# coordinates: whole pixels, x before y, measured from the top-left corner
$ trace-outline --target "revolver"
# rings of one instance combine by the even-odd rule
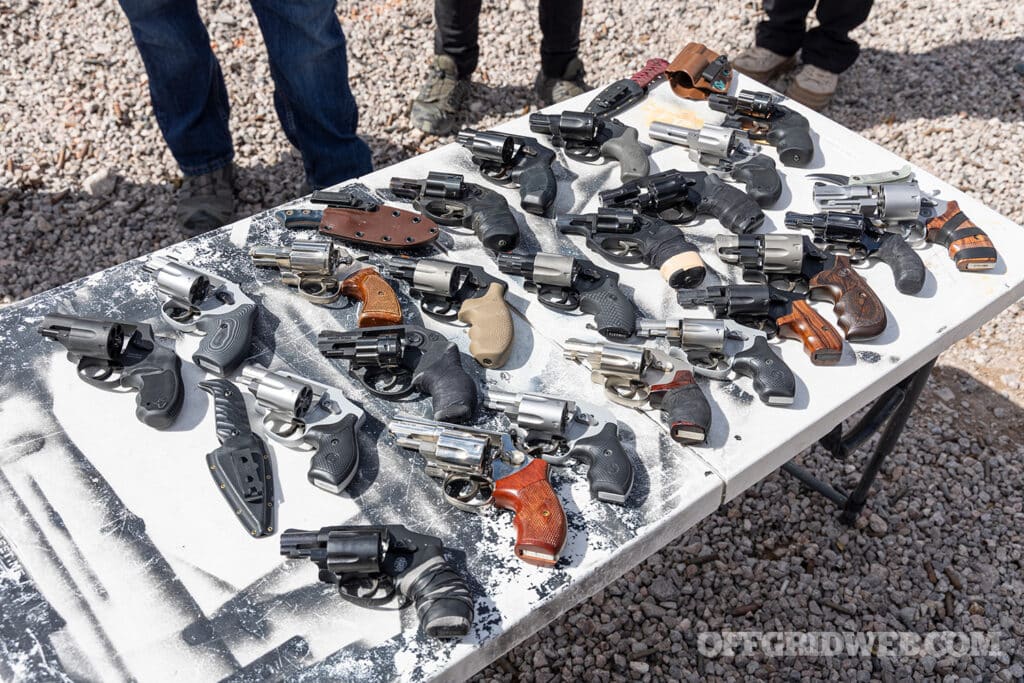
[[[612,339],[625,340],[633,335],[638,311],[633,302],[619,287],[617,274],[599,267],[585,259],[542,252],[527,256],[508,254],[499,254],[497,260],[499,270],[504,273],[523,276],[526,288],[537,293],[539,303],[551,309],[564,312],[578,309],[585,313],[593,315],[597,331],[603,336]]]
[[[577,160],[589,162],[602,157],[618,161],[620,169],[620,180],[624,182],[648,175],[650,171],[650,162],[646,152],[639,142],[637,130],[613,118],[584,112],[564,111],[558,115],[530,114],[529,121],[531,131],[549,136],[551,144],[557,147],[564,148],[566,155]]]
[[[466,129],[457,134],[457,142],[471,151],[473,162],[478,166],[482,175],[498,184],[518,188],[520,193],[520,203],[523,209],[532,214],[545,215],[555,199],[557,191],[557,183],[551,168],[556,156],[553,151],[541,145],[536,138],[515,135],[493,131],[481,131]]]
[[[339,494],[348,486],[358,471],[359,449],[357,436],[364,419],[364,412],[339,390],[287,372],[270,370],[253,365],[244,365],[238,380],[255,396],[257,410],[262,416],[262,424],[267,436],[291,448],[313,452],[307,476],[311,484],[330,493]]]
[[[767,282],[774,286],[780,281],[786,285],[780,288],[804,292],[812,297],[832,302],[840,325],[849,341],[861,341],[875,338],[884,331],[887,321],[885,309],[876,293],[853,267],[848,257],[819,249],[806,236],[781,234],[753,235],[719,235],[715,237],[717,252],[723,262],[742,265],[745,279],[756,282]]]
[[[592,381],[602,384],[609,399],[624,406],[640,409],[648,405],[652,408],[661,410],[668,423],[671,438],[681,444],[704,443],[711,424],[711,410],[706,398],[696,381],[690,363],[680,356],[650,347],[605,343],[591,343],[577,339],[567,339],[563,346],[565,358],[590,368]]]
[[[705,278],[706,268],[695,245],[689,242],[678,228],[660,219],[646,216],[628,208],[619,209],[602,207],[592,214],[566,214],[556,218],[556,227],[563,234],[584,236],[588,247],[613,262],[628,264],[642,263],[658,270],[669,285],[675,289],[697,287]]]
[[[247,357],[258,310],[254,302],[234,283],[166,256],[151,256],[144,264],[145,270],[153,274],[158,291],[165,299],[161,307],[162,317],[174,328],[189,332],[197,332],[205,335],[192,359],[195,364],[206,370],[223,376],[229,374]]]
[[[414,325],[376,327],[344,332],[324,331],[318,335],[318,348],[326,358],[341,358],[349,362],[349,374],[373,394],[389,400],[397,400],[414,392],[431,396],[434,418],[439,420],[462,421],[472,417],[477,401],[477,383],[463,368],[458,347],[439,333]]]
[[[524,458],[524,454],[515,450],[509,434],[428,420],[405,414],[400,414],[388,422],[388,431],[394,435],[399,446],[418,452],[426,461],[425,471],[429,476],[442,480],[442,491],[446,500],[456,508],[478,513],[490,506],[513,511],[516,532],[515,555],[525,562],[544,567],[555,566],[566,540],[567,524],[564,510],[550,483],[548,463],[541,459],[534,459],[513,473],[497,480],[493,479],[493,466],[496,460],[503,460],[511,465],[519,465]]]
[[[588,468],[587,474],[591,498],[610,503],[624,503],[632,487],[634,479],[633,464],[622,447],[617,422],[609,413],[599,420],[594,412],[586,413],[578,408],[576,402],[544,394],[511,392],[485,386],[483,402],[486,408],[504,413],[511,422],[516,446],[522,451],[541,458],[553,465],[565,465],[572,461],[583,462]]]
[[[474,232],[486,248],[495,251],[510,251],[516,246],[519,236],[519,226],[504,197],[496,191],[471,183],[464,182],[462,175],[431,171],[426,179],[392,178],[389,187],[396,197],[411,201],[414,207],[436,223],[448,226],[459,226]]]
[[[785,225],[789,228],[812,230],[814,241],[828,250],[846,254],[852,263],[858,263],[874,257],[890,266],[897,290],[904,294],[917,294],[923,288],[926,277],[926,268],[918,253],[910,246],[902,235],[885,231],[861,213],[829,212],[808,215],[789,211],[785,215]]]
[[[504,297],[507,287],[505,282],[492,276],[479,266],[428,258],[414,259],[397,257],[387,259],[384,266],[388,276],[408,282],[412,293],[420,298],[420,308],[425,314],[443,320],[455,319],[469,326],[470,354],[485,368],[500,368],[505,364],[511,351],[514,329],[510,311]]]
[[[158,342],[149,324],[124,321],[91,319],[67,315],[52,314],[44,317],[38,331],[45,338],[59,342],[66,348],[68,360],[77,364],[77,373],[84,382],[103,388],[118,386],[136,390],[136,418],[145,424],[156,429],[165,429],[173,423],[180,411],[184,395],[180,360],[172,349]]]
[[[198,383],[198,387],[213,396],[216,432],[221,445],[206,456],[207,465],[216,484],[232,512],[252,537],[260,537],[274,533],[275,479],[272,462],[263,440],[252,431],[242,392],[230,380],[219,378]]]
[[[750,139],[755,142],[774,146],[782,163],[787,166],[804,167],[810,163],[814,155],[814,147],[807,118],[780,103],[783,97],[755,91],[743,90],[735,97],[722,94],[711,94],[708,99],[710,109],[726,114],[722,126],[746,131]]]
[[[802,340],[805,351],[814,365],[836,365],[841,358],[843,346],[842,338],[832,325],[819,315],[807,302],[802,294],[781,290],[766,284],[742,284],[708,287],[701,293],[678,295],[679,304],[686,307],[708,305],[717,318],[729,318],[744,325],[761,329],[770,335]]]
[[[254,266],[279,268],[283,282],[298,289],[301,295],[314,303],[326,305],[335,302],[343,295],[361,303],[358,315],[358,327],[400,324],[402,320],[401,308],[394,290],[374,269],[355,261],[347,251],[328,241],[306,240],[295,240],[290,247],[278,247],[271,245],[259,245],[249,250]],[[338,268],[344,264],[348,265],[340,273]]]
[[[793,403],[796,391],[796,379],[788,365],[772,351],[765,333],[729,320],[701,319],[668,319],[664,320],[645,319],[638,321],[637,336],[643,338],[662,338],[682,348],[693,365],[694,373],[718,380],[729,380],[733,374],[748,377],[752,380],[754,390],[762,402],[769,405],[789,405]]]
[[[687,147],[690,158],[697,163],[723,176],[743,185],[746,193],[761,207],[769,207],[778,200],[782,192],[782,182],[774,160],[759,152],[761,146],[751,144],[746,133],[738,130],[707,124],[698,129],[661,122],[655,122],[650,125],[649,135],[653,139]]]
[[[445,560],[440,538],[415,533],[400,524],[375,526],[330,526],[315,530],[289,529],[281,534],[280,554],[290,559],[307,559],[317,565],[319,581],[336,585],[342,598],[362,607],[383,607],[397,598],[401,606],[414,603],[423,631],[429,636],[437,638],[457,638],[467,635],[473,618],[473,599],[463,579]]]
[[[957,268],[962,271],[988,270],[994,267],[999,255],[987,234],[964,214],[956,201],[943,202],[936,196],[923,192],[914,178],[912,169],[909,165],[895,171],[850,177],[831,174],[816,174],[809,176],[835,185],[816,183],[813,189],[814,203],[819,210],[861,213],[881,225],[886,229],[900,231],[906,236],[915,232],[922,232],[926,242],[944,245]]]
[[[718,176],[703,171],[689,172],[670,170],[628,182],[616,189],[599,192],[601,206],[612,208],[630,208],[642,213],[656,216],[671,223],[684,223],[694,221],[698,215],[710,215],[717,219],[725,228],[735,233],[749,233],[761,226],[764,220],[764,214],[756,202],[744,192],[723,182]]]

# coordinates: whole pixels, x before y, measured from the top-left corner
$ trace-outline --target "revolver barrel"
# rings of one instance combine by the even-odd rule
[[[563,434],[565,427],[577,407],[575,402],[556,397],[539,394],[510,392],[493,388],[485,388],[484,406],[489,409],[504,412],[519,427],[530,433],[558,436]]]
[[[312,531],[289,529],[282,533],[280,540],[280,554],[291,559],[300,559],[307,558],[319,565],[324,570],[338,575],[351,574],[376,574],[382,571],[381,562],[384,557],[384,530],[376,527],[359,527],[337,526],[323,528],[318,531]]]
[[[388,430],[394,435],[399,446],[419,452],[427,461],[426,472],[431,476],[440,478],[450,474],[465,474],[489,477],[492,451],[495,447],[500,448],[506,436],[497,432],[423,419],[407,414],[400,414],[388,422]]]
[[[390,189],[396,196],[408,199],[416,199],[422,196],[431,198],[454,199],[460,199],[465,189],[463,175],[430,171],[425,180],[420,180],[405,178],[392,178],[390,182]]]
[[[308,240],[295,240],[290,248],[261,245],[251,248],[250,255],[254,265],[261,267],[275,267],[304,274],[332,275],[340,263],[351,260],[340,248],[328,241]]]
[[[576,362],[586,362],[594,372],[602,375],[635,378],[640,376],[646,363],[646,353],[644,347],[615,344],[616,343],[591,343],[576,339],[567,339],[563,345],[563,356],[567,359]]]

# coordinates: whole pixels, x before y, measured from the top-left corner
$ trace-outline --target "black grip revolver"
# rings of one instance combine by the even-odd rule
[[[515,135],[494,131],[479,131],[472,129],[466,129],[457,134],[457,142],[471,151],[473,162],[479,167],[481,174],[495,183],[519,188],[521,208],[535,215],[545,215],[556,197],[557,183],[551,168],[555,160],[555,153],[538,142],[537,138]]]

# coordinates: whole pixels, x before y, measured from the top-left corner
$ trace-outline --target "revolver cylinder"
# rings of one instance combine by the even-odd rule
[[[513,420],[517,426],[532,434],[541,434],[551,436],[558,436],[563,434],[567,422],[575,410],[575,402],[540,394],[511,392],[492,388],[486,388],[483,403],[486,408],[503,412]]]
[[[653,139],[684,146],[699,154],[704,154],[721,159],[727,159],[731,156],[737,145],[737,137],[743,135],[740,131],[710,124],[705,124],[699,129],[675,125],[664,122],[653,122],[649,129],[649,135]]]
[[[254,265],[262,267],[275,267],[304,274],[332,275],[341,262],[345,260],[341,249],[331,242],[315,240],[295,240],[290,247],[286,248],[263,245],[252,248],[250,252]]]
[[[425,471],[432,477],[443,478],[450,474],[462,474],[490,478],[490,450],[495,437],[501,437],[496,433],[421,419],[408,415],[400,415],[388,422],[388,429],[394,435],[399,446],[419,452],[426,461]]]
[[[550,135],[557,135],[567,140],[584,141],[591,141],[596,138],[598,126],[598,118],[592,114],[581,112],[566,112],[560,115],[530,114],[529,123],[532,131]]]
[[[801,272],[804,255],[803,235],[765,234],[763,235],[717,235],[715,239],[717,252],[723,262],[733,264],[766,272],[797,273]]]
[[[644,347],[623,345],[611,343],[589,343],[573,339],[569,339],[563,345],[563,355],[566,359],[578,362],[583,359],[590,367],[595,374],[628,378],[638,378],[642,373],[646,358]]]
[[[106,360],[115,361],[120,357],[124,344],[124,331],[121,323],[83,319],[55,314],[44,316],[39,330],[43,337],[57,341],[64,345],[69,354]]]
[[[786,212],[785,217],[785,227],[812,230],[817,239],[830,243],[852,243],[857,242],[861,239],[865,232],[871,230],[872,226],[869,220],[863,215],[859,213],[830,212],[815,214],[803,214],[795,212]]]
[[[142,266],[145,270],[154,274],[155,282],[160,293],[172,300],[194,305],[202,301],[207,297],[210,287],[209,278],[203,273],[193,269],[171,258],[154,256],[149,258]]]
[[[500,164],[511,164],[515,156],[515,143],[513,137],[506,134],[489,131],[478,131],[471,129],[465,129],[457,134],[457,142],[471,151],[472,155],[487,161],[496,162]]]
[[[546,253],[538,253],[530,256],[523,256],[511,254],[499,254],[497,258],[498,267],[501,272],[522,276],[536,283],[565,287],[571,287],[575,278],[578,267],[573,257]]]
[[[676,319],[656,320],[648,319],[638,321],[638,327],[637,336],[645,338],[664,338],[683,347],[696,347],[715,350],[720,350],[724,347],[727,329],[725,321],[713,319]]]
[[[307,413],[313,401],[313,392],[310,386],[260,367],[252,365],[245,365],[242,370],[239,379],[265,408],[273,412],[283,413],[295,418],[301,418]]]

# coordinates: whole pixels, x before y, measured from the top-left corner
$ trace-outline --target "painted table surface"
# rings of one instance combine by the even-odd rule
[[[203,457],[217,445],[208,396],[194,387],[204,372],[185,362],[187,393],[183,413],[169,431],[157,432],[134,420],[134,394],[99,391],[80,381],[59,347],[36,334],[39,319],[49,311],[154,322],[158,333],[174,336],[159,316],[155,288],[138,259],[0,310],[0,641],[3,679],[263,680],[267,678],[355,680],[461,678],[477,670],[573,605],[608,583],[790,459],[838,423],[1024,294],[1024,234],[1010,221],[917,168],[923,188],[954,199],[992,238],[1001,255],[995,270],[982,274],[960,274],[939,246],[919,252],[931,271],[921,296],[898,295],[886,265],[861,271],[886,303],[890,326],[878,340],[846,348],[840,367],[814,368],[795,341],[775,345],[800,379],[793,408],[768,408],[754,398],[748,381],[705,384],[715,415],[708,447],[682,448],[670,440],[658,414],[611,407],[639,474],[624,508],[590,501],[583,468],[554,469],[553,481],[569,516],[569,541],[555,570],[532,567],[514,558],[510,513],[475,515],[447,507],[421,464],[384,434],[383,423],[399,409],[424,414],[428,402],[387,403],[369,395],[347,376],[343,363],[323,359],[314,344],[319,330],[354,328],[355,308],[346,304],[328,308],[312,305],[278,282],[275,271],[252,268],[246,253],[252,244],[288,242],[293,237],[266,212],[165,251],[237,282],[262,306],[250,362],[284,368],[340,388],[367,411],[359,476],[341,498],[315,489],[305,481],[307,457],[270,442],[277,476],[278,528],[316,528],[330,524],[399,523],[442,538],[458,571],[472,578],[476,617],[470,635],[455,643],[430,640],[419,634],[414,610],[369,611],[348,604],[317,580],[314,564],[281,559],[276,535],[255,541],[238,525],[208,476]],[[605,402],[586,370],[562,360],[559,344],[571,336],[599,341],[585,317],[557,314],[539,305],[517,278],[506,278],[515,312],[515,349],[505,369],[483,371],[465,354],[464,363],[481,383],[571,397],[586,406]],[[812,212],[808,174],[822,168],[843,174],[900,167],[904,161],[817,114],[808,111],[819,152],[808,169],[783,168],[787,189],[763,230],[779,230],[785,209]],[[621,115],[653,149],[652,170],[697,169],[682,149],[647,139],[650,121],[717,122],[703,105],[679,100],[662,84],[640,105]],[[594,210],[597,190],[618,185],[617,165],[582,165],[559,155],[557,213]],[[429,170],[464,171],[468,180],[482,182],[461,146],[451,145],[360,179],[369,188],[385,188],[391,176],[424,177]],[[644,314],[654,317],[707,316],[680,308],[656,271],[617,269]],[[609,268],[576,239],[556,236],[550,220],[518,212],[524,235],[519,252],[542,250],[584,255]],[[498,269],[472,236],[446,232],[438,242],[450,258]],[[738,277],[712,255],[716,222],[687,229],[713,272],[706,283]],[[402,288],[406,319],[448,333],[466,351],[466,331],[424,318]],[[190,358],[198,338],[181,334],[173,340],[181,358]],[[523,117],[501,129],[527,133]],[[511,205],[518,207],[518,193],[504,189]]]

